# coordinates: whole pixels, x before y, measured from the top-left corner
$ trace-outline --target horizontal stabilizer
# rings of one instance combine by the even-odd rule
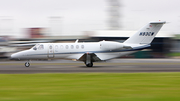
[[[151,21],[150,24],[165,24],[167,22],[165,21]]]

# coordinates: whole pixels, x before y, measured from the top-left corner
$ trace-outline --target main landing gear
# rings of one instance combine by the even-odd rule
[[[93,62],[86,64],[87,67],[93,67]]]
[[[29,67],[30,65],[29,61],[28,60],[25,64],[25,67]]]
[[[93,64],[91,55],[88,53],[87,52],[86,59],[85,63],[87,67],[93,67]]]

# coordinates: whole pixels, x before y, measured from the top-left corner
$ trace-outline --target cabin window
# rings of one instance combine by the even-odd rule
[[[75,46],[71,45],[71,49],[75,48],[73,47]]]
[[[61,44],[60,49],[63,49],[63,45],[62,46]]]
[[[55,45],[55,52],[58,52],[58,45]]]
[[[70,48],[68,47],[70,46],[66,45],[66,49]]]
[[[76,49],[79,49],[79,45],[76,45]]]
[[[52,45],[51,46],[50,44],[49,49],[52,49]]]
[[[84,45],[81,45],[81,48],[84,49]]]
[[[55,45],[55,49],[58,49],[58,45]]]

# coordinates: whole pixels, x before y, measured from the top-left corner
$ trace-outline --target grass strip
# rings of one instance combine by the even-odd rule
[[[158,101],[162,100],[163,101],[169,101],[171,100],[176,101],[180,101],[180,73],[70,73],[68,74],[0,74],[0,101]]]

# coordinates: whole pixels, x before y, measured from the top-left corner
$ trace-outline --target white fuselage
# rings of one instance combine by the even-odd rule
[[[122,43],[106,41],[102,41],[100,42],[80,43],[42,43],[38,44],[32,48],[28,50],[23,51],[16,53],[11,56],[13,58],[18,58],[19,60],[24,59],[30,60],[31,59],[42,59],[57,58],[62,59],[60,58],[67,59],[74,59],[78,60],[83,54],[88,53],[95,53],[99,56],[101,60],[105,60],[113,58],[122,56],[134,52],[132,51],[128,52],[123,51],[123,45]],[[39,46],[43,45],[43,48]],[[37,49],[34,49],[35,48]]]

